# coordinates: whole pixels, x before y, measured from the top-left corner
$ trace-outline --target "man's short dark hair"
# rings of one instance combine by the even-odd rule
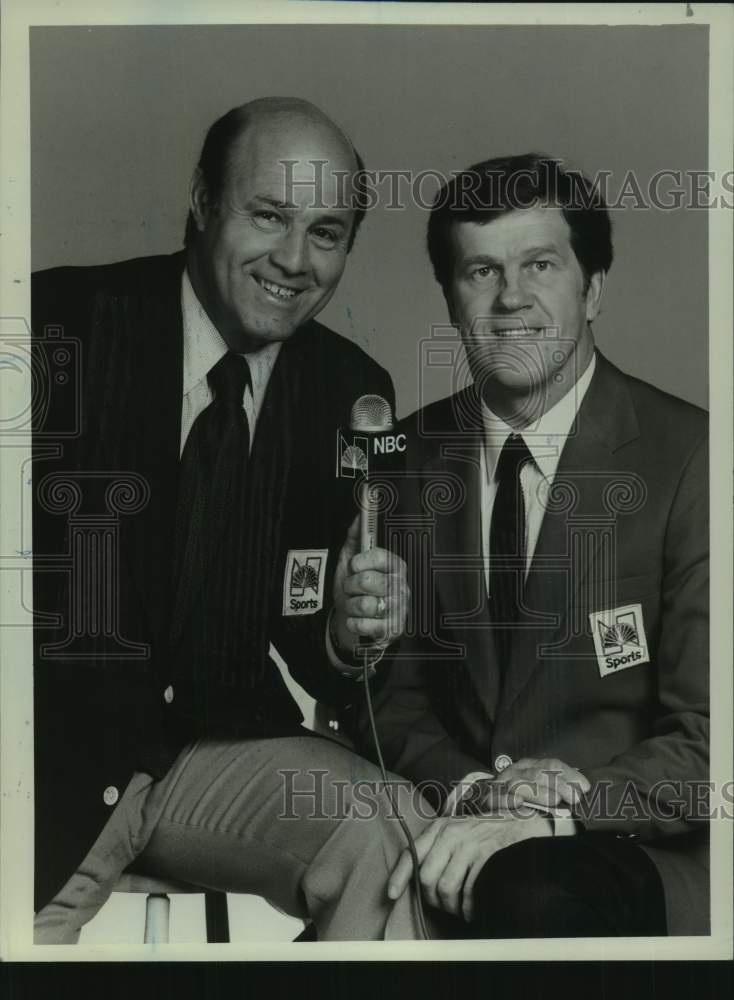
[[[244,105],[232,109],[212,124],[207,133],[198,162],[198,166],[212,203],[216,204],[220,198],[225,179],[229,152],[249,124],[252,114],[248,106]],[[360,177],[364,184],[365,165],[358,151],[352,146],[357,166],[357,175],[354,220],[347,247],[347,253],[351,250],[359,227],[365,216],[364,200],[360,198]],[[191,246],[195,240],[197,231],[193,213],[189,209],[184,236],[184,246]]]
[[[598,188],[577,170],[563,170],[562,161],[544,154],[529,153],[521,155],[491,159],[480,162],[457,174],[439,190],[430,213],[427,240],[428,250],[436,279],[446,294],[450,287],[453,268],[451,226],[463,221],[484,224],[515,210],[532,207],[537,204],[559,207],[571,231],[570,243],[583,273],[586,288],[593,273],[609,271],[613,257],[610,216]]]

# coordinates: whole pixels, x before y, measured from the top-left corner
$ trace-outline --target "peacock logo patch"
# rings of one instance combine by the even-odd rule
[[[615,624],[610,627],[606,626],[602,621],[597,621],[605,652],[609,654],[617,654],[622,653],[626,644],[631,644],[639,647],[639,638],[633,614],[628,614],[624,616],[618,616]]]
[[[317,595],[320,578],[321,557],[309,557],[304,564],[299,564],[298,559],[294,559],[291,574],[290,592],[292,596],[302,597],[309,589]]]
[[[641,605],[635,604],[600,612],[591,612],[589,618],[600,675],[605,677],[630,667],[649,662],[649,658]]]
[[[353,479],[368,473],[368,458],[369,442],[366,437],[350,435],[346,437],[341,431],[337,431],[337,448],[336,477]]]
[[[328,550],[289,550],[284,574],[283,593],[283,615],[289,616],[313,614],[323,608],[323,599],[325,572]]]

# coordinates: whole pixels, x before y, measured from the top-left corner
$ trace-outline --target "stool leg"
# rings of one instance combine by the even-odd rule
[[[146,909],[144,943],[168,943],[169,938],[170,898],[165,894],[149,894],[146,899]]]
[[[294,942],[312,942],[318,940],[317,936],[316,927],[312,921],[305,924],[304,928],[294,940]]]
[[[229,943],[230,941],[227,900],[226,892],[208,891],[205,895],[205,907],[207,943]]]

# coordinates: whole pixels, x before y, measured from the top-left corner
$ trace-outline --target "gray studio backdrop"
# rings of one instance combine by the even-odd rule
[[[179,250],[185,221],[188,183],[208,124],[231,106],[264,95],[297,95],[312,100],[343,125],[372,169],[449,172],[489,156],[538,150],[562,157],[592,173],[609,170],[611,191],[633,170],[643,190],[657,170],[706,170],[708,122],[708,33],[702,27],[381,27],[277,26],[31,28],[32,268],[104,262]],[[603,312],[594,329],[601,349],[622,368],[703,406],[707,398],[707,222],[705,210],[630,210],[614,212],[616,259],[608,280]],[[394,374],[400,415],[451,390],[446,371],[425,373],[420,346],[446,318],[442,297],[432,278],[423,244],[427,212],[414,204],[402,212],[379,208],[368,215],[339,289],[321,319],[365,348]]]

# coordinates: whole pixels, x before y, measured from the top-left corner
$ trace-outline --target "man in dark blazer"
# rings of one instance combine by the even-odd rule
[[[548,158],[530,154],[480,163],[452,181],[438,196],[429,223],[428,245],[434,269],[465,347],[473,384],[413,415],[401,426],[409,441],[410,469],[388,527],[390,547],[408,554],[412,607],[406,633],[375,681],[377,727],[387,765],[424,788],[444,813],[417,841],[423,887],[431,904],[468,921],[477,938],[709,933],[709,903],[706,786],[708,779],[708,532],[707,417],[703,411],[617,370],[594,346],[591,328],[613,256],[608,212],[588,181]],[[413,865],[405,854],[391,878],[391,894],[401,894]],[[359,722],[362,749],[375,752],[364,712]]]
[[[53,269],[33,277],[33,323],[37,364],[56,366],[35,412],[34,486],[36,938],[39,943],[73,942],[127,866],[213,888],[260,893],[292,913],[312,916],[322,939],[416,935],[413,904],[396,908],[384,893],[390,858],[396,859],[404,841],[381,800],[376,824],[355,823],[335,809],[337,783],[368,767],[340,745],[308,734],[273,659],[279,654],[302,686],[326,704],[341,705],[362,697],[361,668],[352,655],[358,637],[386,642],[400,631],[406,567],[381,549],[359,554],[352,482],[335,478],[333,449],[356,398],[372,392],[394,403],[391,379],[365,352],[314,320],[336,289],[361,216],[352,198],[358,156],[342,131],[314,106],[296,99],[263,99],[233,110],[210,128],[193,181],[185,252],[98,267]]]

